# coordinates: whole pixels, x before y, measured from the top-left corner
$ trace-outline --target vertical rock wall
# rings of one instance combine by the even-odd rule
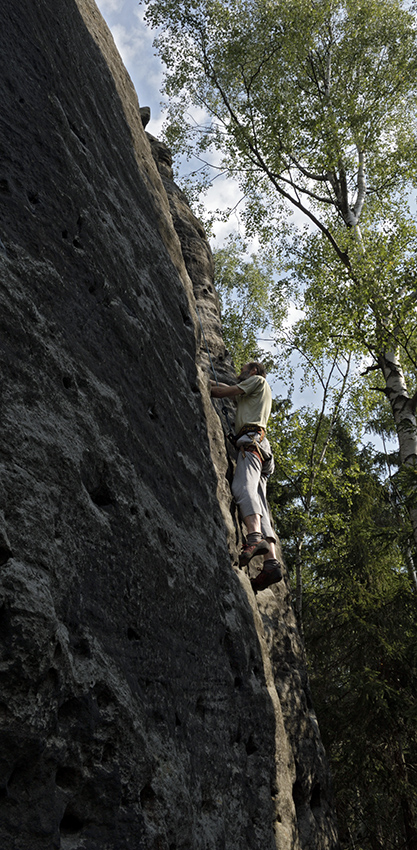
[[[292,607],[289,580],[284,574],[284,582],[258,595],[254,609],[255,620],[261,644],[266,646],[267,650],[264,666],[273,680],[272,689],[279,694],[278,716],[282,714],[286,734],[291,750],[293,784],[292,795],[295,807],[297,838],[294,845],[313,850],[323,847],[331,847],[337,844],[328,765],[321,741],[317,721],[312,703],[306,668],[306,662]],[[157,164],[170,205],[173,222],[180,239],[186,267],[191,280],[202,332],[197,360],[203,372],[211,377],[213,366],[219,379],[230,383],[237,377],[222,338],[218,299],[213,283],[213,264],[210,249],[200,222],[195,218],[184,195],[173,180],[171,155],[167,147],[148,134],[154,158]],[[235,454],[225,436],[228,424],[222,411],[222,403],[215,400],[207,411],[212,457],[218,477],[218,495],[229,533],[229,549],[235,568],[238,564],[233,540],[239,538],[239,522],[227,482],[232,478]],[[238,573],[250,601],[255,601],[244,573]],[[228,417],[233,422],[234,407],[230,402]],[[252,561],[250,571],[256,576]]]
[[[325,774],[314,781],[322,756],[306,702],[300,652],[285,589],[267,592],[259,610],[246,577],[232,569],[236,529],[230,514],[223,437],[199,364],[199,325],[195,317],[193,291],[163,185],[142,127],[136,96],[93,0],[23,0],[17,5],[1,0],[0,237],[0,356],[1,360],[0,517],[0,846],[12,850],[255,850],[336,847],[328,804]]]

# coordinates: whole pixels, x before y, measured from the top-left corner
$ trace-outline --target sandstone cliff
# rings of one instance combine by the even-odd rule
[[[207,365],[195,310],[195,294],[217,366],[231,367],[223,348],[205,235],[170,178],[167,153],[156,154],[162,178],[143,129],[136,96],[94,0],[23,0],[17,5],[1,0],[0,321],[1,366],[0,549],[0,846],[9,850],[252,850],[336,848],[326,766],[309,698],[302,654],[285,585],[254,598],[246,575],[236,569],[236,526],[227,481],[229,467],[220,420],[207,392]]]

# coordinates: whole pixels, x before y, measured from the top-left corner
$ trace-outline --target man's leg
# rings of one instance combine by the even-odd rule
[[[276,540],[275,532],[272,526],[266,495],[266,489],[267,481],[266,477],[261,476],[259,484],[259,498],[262,510],[261,523],[261,531],[263,536],[267,541],[269,545],[269,552],[264,555],[264,562],[262,571],[256,577],[251,579],[251,584],[255,593],[268,587],[282,579],[281,565],[276,556],[275,544]]]
[[[260,519],[260,530],[263,536],[268,542],[271,550],[264,556],[264,560],[271,559],[276,560],[276,549],[275,551],[276,535],[271,520],[269,507],[266,496],[267,480],[265,476],[261,475],[258,487],[258,495],[262,513]]]
[[[235,472],[232,484],[232,491],[241,515],[245,522],[248,520],[249,526],[248,531],[261,532],[260,521],[262,509],[258,491],[262,468],[260,460],[253,452],[245,451],[245,455],[239,450]]]
[[[263,538],[261,527],[262,503],[261,505],[259,486],[261,478],[262,464],[257,455],[249,451],[244,454],[240,451],[238,456],[235,474],[232,485],[232,491],[237,503],[247,531],[246,541],[239,559],[240,566],[244,566],[256,555],[267,554],[269,550],[269,545]]]
[[[242,518],[246,527],[248,533],[261,533],[261,516],[258,514],[253,514]]]
[[[276,539],[274,530],[270,520],[269,508],[266,497],[267,476],[261,474],[264,467],[267,471],[268,476],[273,470],[273,463],[272,454],[270,460],[262,464],[258,456],[252,452],[246,450],[244,454],[239,450],[235,474],[232,485],[232,491],[247,529],[247,538],[239,559],[239,565],[244,566],[256,555],[264,555],[264,566],[261,572],[251,582],[254,592],[265,589],[272,584],[281,580],[282,576],[280,565],[276,557],[275,543]],[[265,448],[270,449],[269,444],[265,438]]]

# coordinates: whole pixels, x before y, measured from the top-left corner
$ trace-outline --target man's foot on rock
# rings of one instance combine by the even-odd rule
[[[264,562],[263,570],[254,578],[250,579],[252,587],[255,594],[259,591],[266,589],[273,584],[282,580],[282,574],[279,562],[275,559],[270,559]]]
[[[258,542],[248,542],[243,545],[241,553],[239,556],[239,564],[241,567],[247,565],[254,556],[268,554],[270,547],[268,543],[265,539],[261,538]]]

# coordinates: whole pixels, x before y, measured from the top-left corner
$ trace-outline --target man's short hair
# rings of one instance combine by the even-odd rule
[[[256,369],[256,373],[261,376],[265,378],[267,373],[266,374],[266,370],[264,366],[261,362],[250,362],[252,363],[248,363],[248,367],[249,371]]]

